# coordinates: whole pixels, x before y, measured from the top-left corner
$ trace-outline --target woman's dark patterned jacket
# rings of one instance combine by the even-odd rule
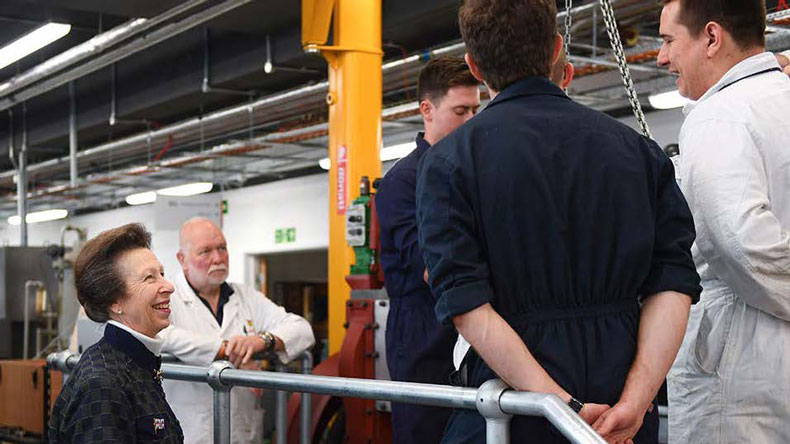
[[[65,383],[54,405],[49,428],[49,443],[183,443],[183,435],[180,425],[165,398],[158,375],[160,360],[129,333],[108,323],[102,340],[87,349]]]

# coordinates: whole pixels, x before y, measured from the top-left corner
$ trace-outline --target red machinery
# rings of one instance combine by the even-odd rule
[[[386,367],[383,340],[388,302],[383,285],[383,276],[378,259],[378,220],[375,209],[375,202],[367,177],[363,177],[360,184],[360,197],[353,201],[347,213],[347,240],[354,249],[356,259],[346,280],[352,289],[350,298],[346,303],[346,334],[339,353],[331,356],[314,369],[313,374],[371,379],[389,379]],[[390,414],[385,403],[355,398],[339,398],[323,395],[312,395],[312,442],[360,444],[391,444]],[[292,394],[288,403],[288,444],[299,443],[299,394]],[[374,181],[373,188],[378,186]]]

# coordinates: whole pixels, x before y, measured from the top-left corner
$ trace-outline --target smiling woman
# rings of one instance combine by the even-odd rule
[[[162,266],[150,249],[151,235],[140,224],[130,224],[101,233],[85,245],[75,263],[75,281],[79,300],[89,318],[97,322],[107,322],[104,337],[84,353],[55,402],[50,423],[50,442],[156,442],[183,443],[182,430],[163,393],[159,368],[162,340],[156,335],[169,324],[169,299],[174,290],[172,284],[164,279]]]

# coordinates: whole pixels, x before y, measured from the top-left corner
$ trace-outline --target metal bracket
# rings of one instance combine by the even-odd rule
[[[512,415],[503,412],[500,406],[500,399],[503,393],[511,389],[501,379],[492,379],[482,384],[479,388],[476,395],[476,405],[479,412],[485,419],[486,423],[486,443],[510,443],[510,420]]]
[[[229,361],[223,360],[219,360],[211,363],[207,370],[208,375],[207,382],[214,390],[221,391],[227,391],[232,387],[223,383],[220,378],[223,371],[227,369],[233,369],[234,367]]]

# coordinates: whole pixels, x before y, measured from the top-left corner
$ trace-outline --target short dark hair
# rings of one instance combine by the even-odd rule
[[[706,24],[712,21],[718,23],[730,34],[741,49],[748,49],[757,46],[765,47],[766,9],[764,0],[662,0],[664,5],[668,4],[674,1],[678,1],[680,6],[679,17],[679,22],[685,26],[693,36],[698,36],[703,30]]]
[[[460,31],[468,52],[476,64],[483,78],[492,89],[500,91],[520,79],[532,76],[549,76],[552,60],[554,39],[557,32],[556,16],[557,12],[554,0],[465,0],[458,13]]]
[[[474,77],[463,59],[455,57],[445,56],[439,56],[429,60],[420,72],[417,86],[418,102],[426,99],[436,102],[440,101],[447,93],[450,88],[457,86],[479,86],[479,81]]]
[[[123,278],[117,267],[116,261],[121,254],[135,249],[144,248],[150,249],[151,241],[151,235],[141,224],[133,223],[103,232],[86,243],[78,255],[74,266],[75,284],[79,302],[83,306],[88,317],[95,322],[106,322],[109,318],[108,308],[127,293]]]

